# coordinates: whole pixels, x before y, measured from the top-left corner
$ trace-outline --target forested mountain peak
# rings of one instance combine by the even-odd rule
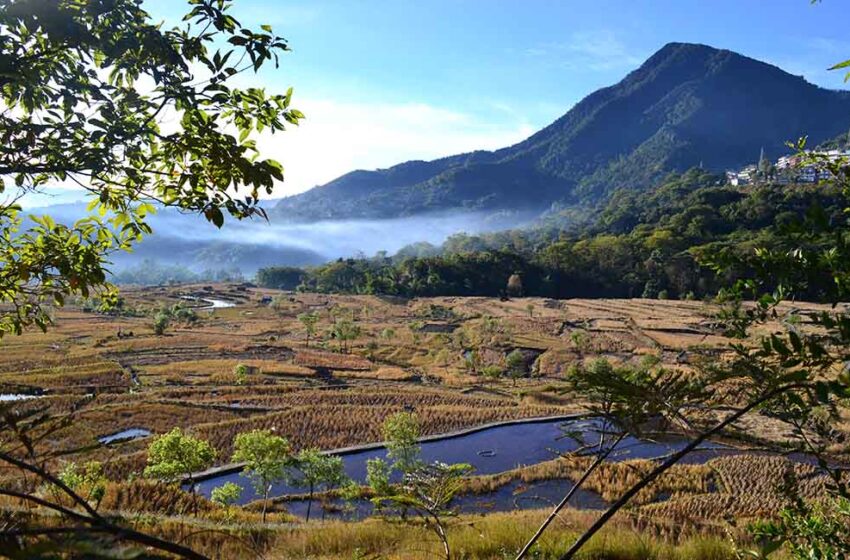
[[[383,218],[446,210],[545,210],[554,202],[566,204],[601,200],[619,188],[645,189],[668,173],[699,166],[716,172],[754,162],[761,150],[774,157],[787,151],[785,143],[807,134],[815,144],[847,130],[850,120],[850,92],[823,89],[769,64],[730,51],[699,44],[668,43],[616,84],[591,93],[557,120],[520,143],[493,152],[479,151],[428,161],[412,161],[378,171],[354,171],[311,191],[282,200],[273,213],[279,219]]]

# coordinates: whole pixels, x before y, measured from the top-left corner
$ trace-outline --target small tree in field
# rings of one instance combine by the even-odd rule
[[[446,464],[437,462],[430,465],[423,465],[414,471],[404,475],[402,483],[395,487],[384,485],[382,481],[371,489],[377,494],[373,501],[378,509],[390,506],[398,506],[409,512],[414,512],[425,527],[434,533],[441,543],[445,560],[451,560],[451,552],[447,530],[446,521],[457,514],[450,506],[462,486],[463,478],[472,472],[473,468],[467,464]],[[385,494],[378,493],[378,488],[391,489]],[[381,469],[372,467],[377,472]],[[376,476],[375,481],[381,480]]]
[[[401,412],[391,416],[385,420],[382,429],[382,433],[385,440],[389,459],[393,460],[393,467],[403,473],[411,472],[421,465],[421,461],[419,457],[420,451],[418,440],[420,436],[420,430],[418,418],[415,413],[407,412]]]
[[[464,357],[464,366],[470,374],[477,375],[481,367],[481,356],[478,350],[474,349],[465,352]]]
[[[104,474],[102,463],[95,461],[85,463],[82,467],[73,462],[68,463],[65,467],[59,474],[57,478],[65,484],[69,488],[84,497],[89,503],[93,503],[93,508],[98,509],[101,501],[105,495],[107,479]]]
[[[341,351],[348,354],[349,348],[349,342],[358,338],[361,333],[361,328],[351,318],[340,318],[335,321],[332,331],[333,336],[339,341]]]
[[[250,432],[238,434],[234,441],[234,452],[231,459],[235,462],[245,463],[245,470],[252,480],[255,489],[263,498],[262,521],[266,520],[268,498],[272,485],[286,478],[286,469],[292,462],[290,446],[286,439],[267,430],[254,430]]]
[[[401,510],[403,522],[409,522],[409,512],[415,513],[420,521],[438,537],[443,548],[445,559],[450,560],[451,554],[446,527],[446,520],[455,514],[450,505],[461,486],[463,477],[472,472],[472,466],[465,464],[448,465],[443,463],[426,464],[420,461],[418,439],[420,431],[416,414],[400,413],[386,419],[383,429],[388,451],[388,458],[394,460],[392,467],[378,457],[367,462],[367,481],[374,495],[372,500],[378,510],[395,506]],[[402,475],[402,484],[391,484],[390,479],[392,470],[400,471]]]
[[[183,477],[187,478],[194,498],[196,491],[193,476],[195,472],[211,467],[216,457],[215,449],[206,441],[184,434],[180,428],[175,429],[154,439],[148,450],[147,466],[144,471],[144,476],[172,483],[178,481]],[[198,503],[193,500],[196,510]]]
[[[525,357],[520,349],[515,349],[507,355],[506,360],[507,372],[512,380],[514,386],[516,386],[517,380],[525,374]]]
[[[160,311],[155,314],[153,318],[152,325],[154,332],[157,336],[161,336],[165,334],[166,331],[170,325],[171,321],[171,317],[167,313]]]
[[[317,326],[319,319],[319,314],[315,312],[303,313],[298,315],[297,318],[302,324],[304,328],[306,337],[306,346],[309,348],[311,338],[314,337],[317,331]]]
[[[230,520],[233,516],[233,504],[237,503],[242,494],[243,488],[238,484],[231,482],[227,482],[222,485],[212,489],[210,498],[212,502],[222,506],[226,511],[226,519]]]
[[[343,485],[347,478],[344,471],[342,458],[323,454],[317,449],[309,448],[301,451],[295,456],[294,463],[300,473],[294,480],[295,486],[306,487],[309,492],[309,498],[306,521],[309,521],[314,493],[317,488],[323,485],[327,489]]]
[[[249,368],[244,364],[237,364],[233,369],[235,383],[238,385],[245,385],[248,381],[248,374]]]
[[[243,488],[237,484],[232,482],[226,482],[223,485],[213,488],[211,494],[211,501],[224,507],[228,507],[236,503],[242,495]]]

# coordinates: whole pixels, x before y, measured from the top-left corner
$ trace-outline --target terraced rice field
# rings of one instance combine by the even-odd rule
[[[59,425],[34,443],[56,469],[68,461],[104,460],[109,476],[119,481],[143,469],[150,436],[102,444],[100,438],[121,432],[161,434],[176,426],[209,440],[218,450],[218,464],[228,463],[235,434],[256,428],[271,429],[289,438],[295,449],[312,446],[328,449],[380,441],[380,425],[387,416],[405,409],[418,412],[425,434],[437,434],[497,421],[582,412],[584,403],[564,390],[564,374],[572,365],[602,356],[620,364],[655,355],[668,367],[690,372],[698,350],[722,355],[729,341],[714,328],[714,308],[701,302],[641,300],[548,300],[529,298],[507,301],[488,298],[430,298],[407,301],[396,298],[279,293],[240,284],[125,290],[125,306],[136,314],[124,316],[99,315],[73,305],[55,312],[55,325],[48,332],[5,338],[0,345],[0,394],[27,394],[39,397],[15,403],[20,407],[47,407]],[[817,497],[824,482],[810,467],[789,465],[776,457],[718,458],[706,465],[686,467],[637,502],[645,516],[704,520],[726,512],[752,517],[775,511],[782,497],[775,488],[790,471],[798,478],[805,497]],[[174,322],[162,337],[154,334],[149,312],[157,306],[180,303],[198,306],[194,323]],[[590,488],[607,499],[639,473],[640,465],[613,465],[590,481]],[[528,370],[521,379],[493,378],[482,375],[488,366],[504,367],[508,353],[521,350]],[[351,318],[362,330],[345,353],[330,331],[337,317]],[[575,478],[579,466],[560,465],[517,474],[512,480]],[[751,436],[779,437],[766,419],[757,417],[742,428]],[[319,320],[316,334],[309,342],[298,314],[317,313]],[[233,303],[232,307],[208,309],[186,296],[212,298]],[[144,489],[120,490],[111,499],[123,504]],[[233,372],[239,364],[253,367],[243,379]],[[770,474],[754,485],[752,472]],[[478,480],[486,486],[505,482]]]

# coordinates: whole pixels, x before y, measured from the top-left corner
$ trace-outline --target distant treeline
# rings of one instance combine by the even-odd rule
[[[234,267],[218,269],[209,269],[199,272],[195,272],[185,266],[168,264],[164,264],[151,259],[145,259],[136,266],[124,269],[113,275],[113,281],[117,284],[156,285],[164,285],[200,282],[240,282],[244,280],[243,275],[238,267]]]
[[[471,236],[463,234],[453,236],[440,248],[421,245],[407,248],[392,258],[380,253],[373,258],[340,260],[309,269],[274,267],[260,270],[257,281],[263,286],[331,293],[385,294],[407,296],[498,296],[505,293],[509,276],[520,275],[524,295],[560,298],[597,297],[701,298],[715,294],[720,286],[728,286],[736,275],[734,271],[719,279],[710,264],[733,254],[743,255],[754,252],[757,247],[774,247],[779,230],[793,229],[807,212],[824,220],[842,219],[837,193],[832,187],[821,185],[766,185],[738,187],[722,184],[722,178],[698,169],[670,177],[649,191],[619,190],[601,207],[591,210],[593,217],[569,228],[551,226]],[[806,296],[818,300],[819,290],[816,279],[806,287]]]

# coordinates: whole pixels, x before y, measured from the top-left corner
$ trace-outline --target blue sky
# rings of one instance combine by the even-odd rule
[[[231,13],[245,25],[271,24],[276,32],[288,38],[294,51],[283,58],[280,69],[264,71],[244,82],[280,91],[291,85],[295,87],[295,106],[308,115],[301,128],[260,142],[267,152],[285,164],[287,180],[275,195],[296,193],[353,169],[385,167],[409,159],[428,159],[479,148],[496,148],[521,140],[567,111],[573,104],[597,88],[615,83],[668,41],[699,42],[736,51],[777,65],[824,87],[845,88],[842,73],[825,71],[830,64],[850,57],[850,41],[846,33],[850,1],[828,0],[814,6],[807,0],[316,0],[306,1],[236,0]],[[186,5],[180,0],[146,0],[145,5],[155,18],[176,24]]]

